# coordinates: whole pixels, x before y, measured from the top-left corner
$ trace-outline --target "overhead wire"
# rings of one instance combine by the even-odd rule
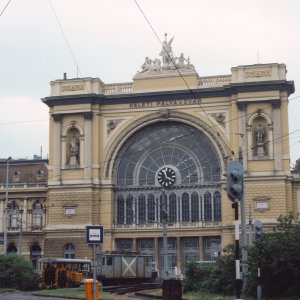
[[[8,6],[11,2],[11,0],[8,0],[8,1],[5,6],[2,10],[0,14],[0,18],[4,12],[7,8]]]

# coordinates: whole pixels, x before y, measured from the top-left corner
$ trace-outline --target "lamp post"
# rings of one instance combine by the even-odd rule
[[[8,197],[8,191],[9,173],[9,163],[11,159],[9,156],[6,162],[6,193],[4,209],[4,215],[3,219],[4,231],[3,248],[3,252],[5,256],[7,253],[7,215]]]

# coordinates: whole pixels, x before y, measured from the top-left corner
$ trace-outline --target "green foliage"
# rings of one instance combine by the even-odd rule
[[[235,261],[233,253],[233,246],[231,245],[224,249],[224,255],[217,258],[215,262],[209,263],[202,263],[190,262],[188,265],[188,269],[186,273],[186,278],[183,283],[184,289],[186,291],[195,291],[199,290],[206,291],[213,293],[219,293],[230,294],[234,292],[235,266]]]
[[[13,254],[7,255],[0,255],[0,288],[15,288],[21,290],[33,290],[38,288],[39,282],[39,274],[35,273],[32,267],[30,262],[23,257]]]
[[[272,299],[286,297],[293,297],[300,294],[300,225],[295,223],[294,215],[290,214],[286,216],[280,216],[278,219],[279,224],[273,233],[265,233],[261,239],[255,242],[249,253],[249,266],[250,274],[248,282],[248,292],[254,294],[258,283],[257,272],[258,265],[260,260],[261,278],[261,282],[263,294],[267,297],[271,297]]]

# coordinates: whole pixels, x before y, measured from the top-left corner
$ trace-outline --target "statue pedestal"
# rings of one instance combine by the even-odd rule
[[[76,155],[72,155],[71,154],[70,159],[69,165],[72,166],[77,166],[78,165],[77,160],[77,159]]]
[[[257,156],[264,156],[264,150],[263,143],[259,143],[258,145],[257,143]]]

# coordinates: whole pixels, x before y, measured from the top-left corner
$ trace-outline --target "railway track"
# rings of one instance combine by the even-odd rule
[[[103,287],[103,291],[113,293],[120,295],[122,295],[128,293],[132,293],[141,291],[146,290],[159,289],[161,288],[161,284],[155,283],[143,283],[145,284],[140,284],[121,286],[117,286]]]

